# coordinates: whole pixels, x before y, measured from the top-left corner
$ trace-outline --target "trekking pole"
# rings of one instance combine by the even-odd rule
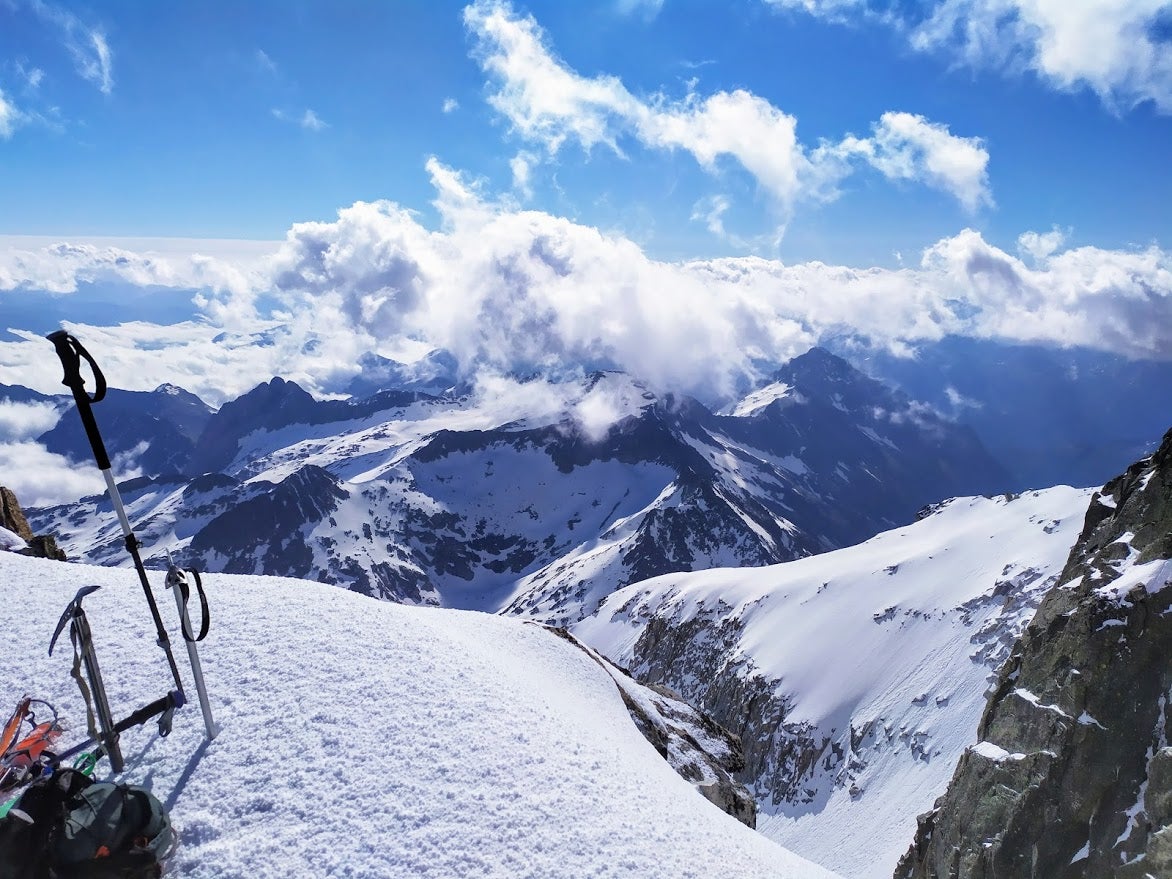
[[[187,602],[190,592],[185,571],[176,566],[168,551],[168,572],[166,580],[166,588],[171,590],[174,596],[180,619],[183,637],[185,642],[203,716],[207,740],[212,741],[220,730],[214,721],[196,644],[206,636],[209,628],[209,609],[199,573],[195,570],[189,571],[194,578],[201,607],[201,630],[198,635],[194,634],[187,608]]]
[[[178,692],[185,698],[183,686],[165,629],[139,553],[139,543],[132,530],[124,509],[118,489],[111,472],[111,464],[92,410],[92,404],[99,402],[104,398],[107,389],[105,379],[93,358],[78,340],[62,329],[47,336],[54,345],[64,370],[63,384],[71,389],[97,464],[105,480],[108,493],[124,534],[126,548],[133,560],[156,627],[158,645],[163,649]],[[90,366],[95,380],[95,391],[92,397],[85,390],[85,380],[81,374],[80,367],[83,357]]]
[[[100,588],[94,584],[80,589],[63,613],[50,642],[49,653],[51,657],[58,637],[68,622],[74,650],[74,663],[72,673],[85,699],[90,731],[101,743],[116,774],[122,772],[124,763],[119,744],[119,734],[116,730],[93,644],[91,631],[82,604],[82,598]],[[82,663],[89,681],[88,691],[80,670]],[[95,712],[97,716],[97,730],[93,729]],[[94,704],[91,712],[90,693]]]

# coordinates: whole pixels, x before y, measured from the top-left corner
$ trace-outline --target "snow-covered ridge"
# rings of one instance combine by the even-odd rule
[[[832,874],[784,850],[715,808],[674,772],[634,727],[612,678],[585,653],[543,628],[495,616],[384,603],[320,584],[278,578],[210,575],[205,578],[212,602],[212,631],[200,649],[221,734],[205,747],[198,707],[180,710],[171,736],[160,740],[149,725],[123,735],[127,780],[146,785],[170,807],[181,842],[168,875],[175,877],[456,877],[755,877],[831,879]],[[128,570],[59,563],[0,553],[0,603],[5,609],[5,650],[0,652],[0,705],[12,706],[25,691],[56,703],[71,726],[68,744],[84,737],[84,710],[64,655],[46,656],[45,646],[59,612],[83,583],[103,586],[85,601],[110,699],[118,717],[162,695],[170,681],[136,577]]]
[[[758,829],[781,843],[850,877],[889,877],[916,829],[916,818],[944,791],[961,754],[974,743],[987,687],[1045,593],[1055,584],[1080,529],[1091,491],[1061,487],[1015,496],[960,498],[941,505],[917,523],[883,533],[860,545],[765,568],[716,570],[664,576],[626,587],[610,596],[595,615],[574,627],[576,635],[640,677],[671,686],[741,735],[748,766],[744,780],[758,792]]]

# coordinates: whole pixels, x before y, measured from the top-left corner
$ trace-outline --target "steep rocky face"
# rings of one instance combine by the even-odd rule
[[[1002,669],[978,729],[978,743],[962,756],[947,792],[921,820],[916,839],[896,874],[907,879],[992,879],[996,877],[1139,877],[1172,875],[1172,753],[1168,732],[1172,725],[1172,449],[1171,430],[1154,456],[1136,463],[1094,497],[1058,586],[1049,593]]]

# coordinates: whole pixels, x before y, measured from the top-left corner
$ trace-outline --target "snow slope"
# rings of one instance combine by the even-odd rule
[[[211,633],[200,649],[221,734],[207,746],[197,705],[178,712],[173,734],[161,740],[151,724],[123,735],[127,780],[146,785],[171,807],[181,842],[168,875],[190,877],[463,877],[828,877],[832,874],[784,850],[709,804],[663,760],[634,727],[614,683],[591,657],[543,628],[492,615],[390,604],[317,583],[256,576],[207,575],[213,613]],[[58,616],[78,587],[95,582],[104,587],[85,601],[114,714],[119,717],[164,694],[170,679],[133,571],[59,563],[0,553],[0,592],[6,647],[0,654],[0,706],[11,706],[26,691],[56,703],[71,726],[69,745],[83,736],[84,709],[69,673],[68,646],[48,658],[46,644]],[[172,602],[155,573],[156,595],[166,620],[174,621]],[[184,647],[175,645],[177,659],[186,670]]]
[[[1091,491],[1060,487],[1013,497],[954,499],[915,523],[882,534],[858,546],[760,569],[727,569],[663,576],[616,591],[592,617],[574,627],[575,634],[638,677],[671,686],[742,737],[750,777],[741,777],[758,796],[758,829],[783,844],[850,877],[889,877],[914,834],[917,819],[945,789],[961,754],[974,740],[988,685],[1041,599],[1055,583],[1082,524]]]

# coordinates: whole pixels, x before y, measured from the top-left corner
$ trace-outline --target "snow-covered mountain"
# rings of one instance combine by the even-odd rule
[[[511,387],[505,396],[389,390],[359,401],[317,401],[294,384],[275,379],[223,407],[208,420],[188,466],[200,477],[139,479],[125,486],[124,499],[136,531],[156,560],[168,549],[192,564],[211,571],[281,574],[337,583],[362,592],[399,601],[505,611],[563,624],[578,620],[618,586],[670,571],[774,563],[848,545],[910,519],[923,504],[999,484],[1006,476],[971,434],[862,375],[838,358],[816,348],[779,371],[773,386],[719,415],[690,398],[658,397],[622,373],[597,373],[577,382],[553,386],[539,380]],[[96,562],[122,562],[121,537],[106,500],[100,497],[32,514],[37,529],[56,533],[66,551]]]
[[[1172,647],[1172,434],[1170,430],[1154,454],[1133,464],[1093,496],[1081,532],[1060,577],[1002,667],[976,732],[977,742],[963,754],[946,794],[921,816],[915,840],[897,875],[903,879],[992,879],[997,876],[1043,876],[1058,879],[1145,879],[1172,875],[1172,665],[1168,662]]]
[[[120,779],[146,786],[169,808],[181,842],[166,875],[173,877],[485,877],[549,879],[600,877],[834,879],[831,873],[781,848],[714,806],[669,766],[633,723],[624,700],[652,704],[657,695],[627,682],[622,692],[601,663],[548,629],[497,616],[390,604],[312,583],[263,577],[207,576],[213,617],[211,632],[199,648],[220,734],[208,744],[197,705],[177,711],[172,735],[160,739],[152,723],[122,734],[127,767]],[[56,704],[68,724],[67,745],[85,739],[85,708],[69,673],[68,650],[47,657],[45,648],[58,614],[82,584],[102,586],[84,602],[113,711],[118,718],[163,695],[171,682],[134,572],[32,559],[0,552],[0,603],[5,607],[5,649],[0,652],[0,705],[13,706],[25,692]]]
[[[990,684],[1044,595],[1055,583],[1083,521],[1091,491],[1061,487],[1017,496],[959,498],[938,506],[915,523],[879,535],[860,545],[765,568],[716,570],[664,576],[618,590],[574,630],[577,635],[641,679],[673,687],[741,737],[746,760],[742,778],[758,795],[758,829],[790,848],[855,879],[889,877],[916,830],[916,819],[944,790],[960,756],[973,741]]]

